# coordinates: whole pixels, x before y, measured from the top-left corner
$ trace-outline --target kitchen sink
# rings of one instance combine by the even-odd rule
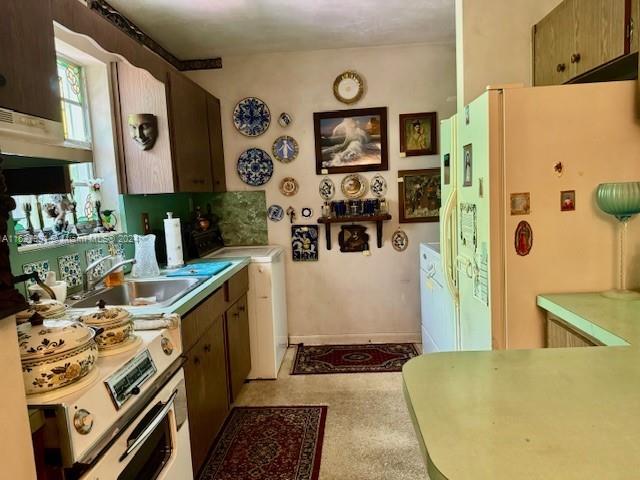
[[[85,308],[94,307],[99,300],[103,300],[108,306],[145,306],[168,307],[189,292],[203,283],[209,277],[186,277],[184,278],[174,278],[146,280],[127,280],[122,286],[103,288],[86,294],[76,301],[70,298],[68,302],[71,308]],[[141,303],[141,299],[146,300]]]

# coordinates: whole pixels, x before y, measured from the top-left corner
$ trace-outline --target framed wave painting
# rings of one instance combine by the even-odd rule
[[[388,170],[387,127],[387,107],[354,109],[314,113],[314,126],[316,157],[316,174],[350,173],[354,172]]]

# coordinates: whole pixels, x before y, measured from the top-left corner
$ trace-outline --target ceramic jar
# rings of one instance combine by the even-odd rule
[[[16,319],[18,323],[22,323],[28,321],[36,311],[45,319],[50,319],[63,318],[66,314],[66,306],[57,300],[45,299],[30,304],[28,309],[16,314]]]
[[[95,331],[79,322],[63,319],[46,319],[41,323],[37,320],[26,322],[18,326],[18,336],[24,383],[27,394],[35,394],[48,392],[75,382],[87,375],[94,368],[98,355],[98,348],[94,339]]]
[[[131,340],[134,332],[132,315],[126,310],[119,307],[110,307],[108,308],[98,308],[98,310],[84,315],[80,317],[80,321],[89,326],[99,328],[103,331],[94,337],[100,350],[106,350],[116,348],[121,346],[126,342]]]

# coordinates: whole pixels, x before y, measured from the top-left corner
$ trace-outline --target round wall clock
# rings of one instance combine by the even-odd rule
[[[274,167],[273,162],[268,153],[261,149],[257,148],[250,148],[241,154],[237,163],[237,171],[242,181],[251,186],[260,186],[268,182],[272,176]]]
[[[289,136],[285,135],[277,138],[274,142],[272,147],[272,151],[276,159],[284,163],[289,163],[296,159],[299,151],[299,147],[297,141],[293,138]]]
[[[334,96],[341,102],[347,104],[351,104],[356,102],[361,99],[364,93],[365,86],[363,78],[357,73],[353,71],[347,71],[337,76],[333,85]]]
[[[235,107],[233,113],[233,120],[235,128],[242,134],[246,136],[253,137],[261,135],[268,129],[271,121],[271,115],[268,106],[260,99],[256,97],[248,97],[239,101]]]

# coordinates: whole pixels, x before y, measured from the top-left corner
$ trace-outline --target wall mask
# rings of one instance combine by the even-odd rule
[[[157,139],[158,133],[157,117],[152,114],[130,114],[128,118],[128,123],[131,137],[138,145],[140,149],[146,151],[152,149]]]

